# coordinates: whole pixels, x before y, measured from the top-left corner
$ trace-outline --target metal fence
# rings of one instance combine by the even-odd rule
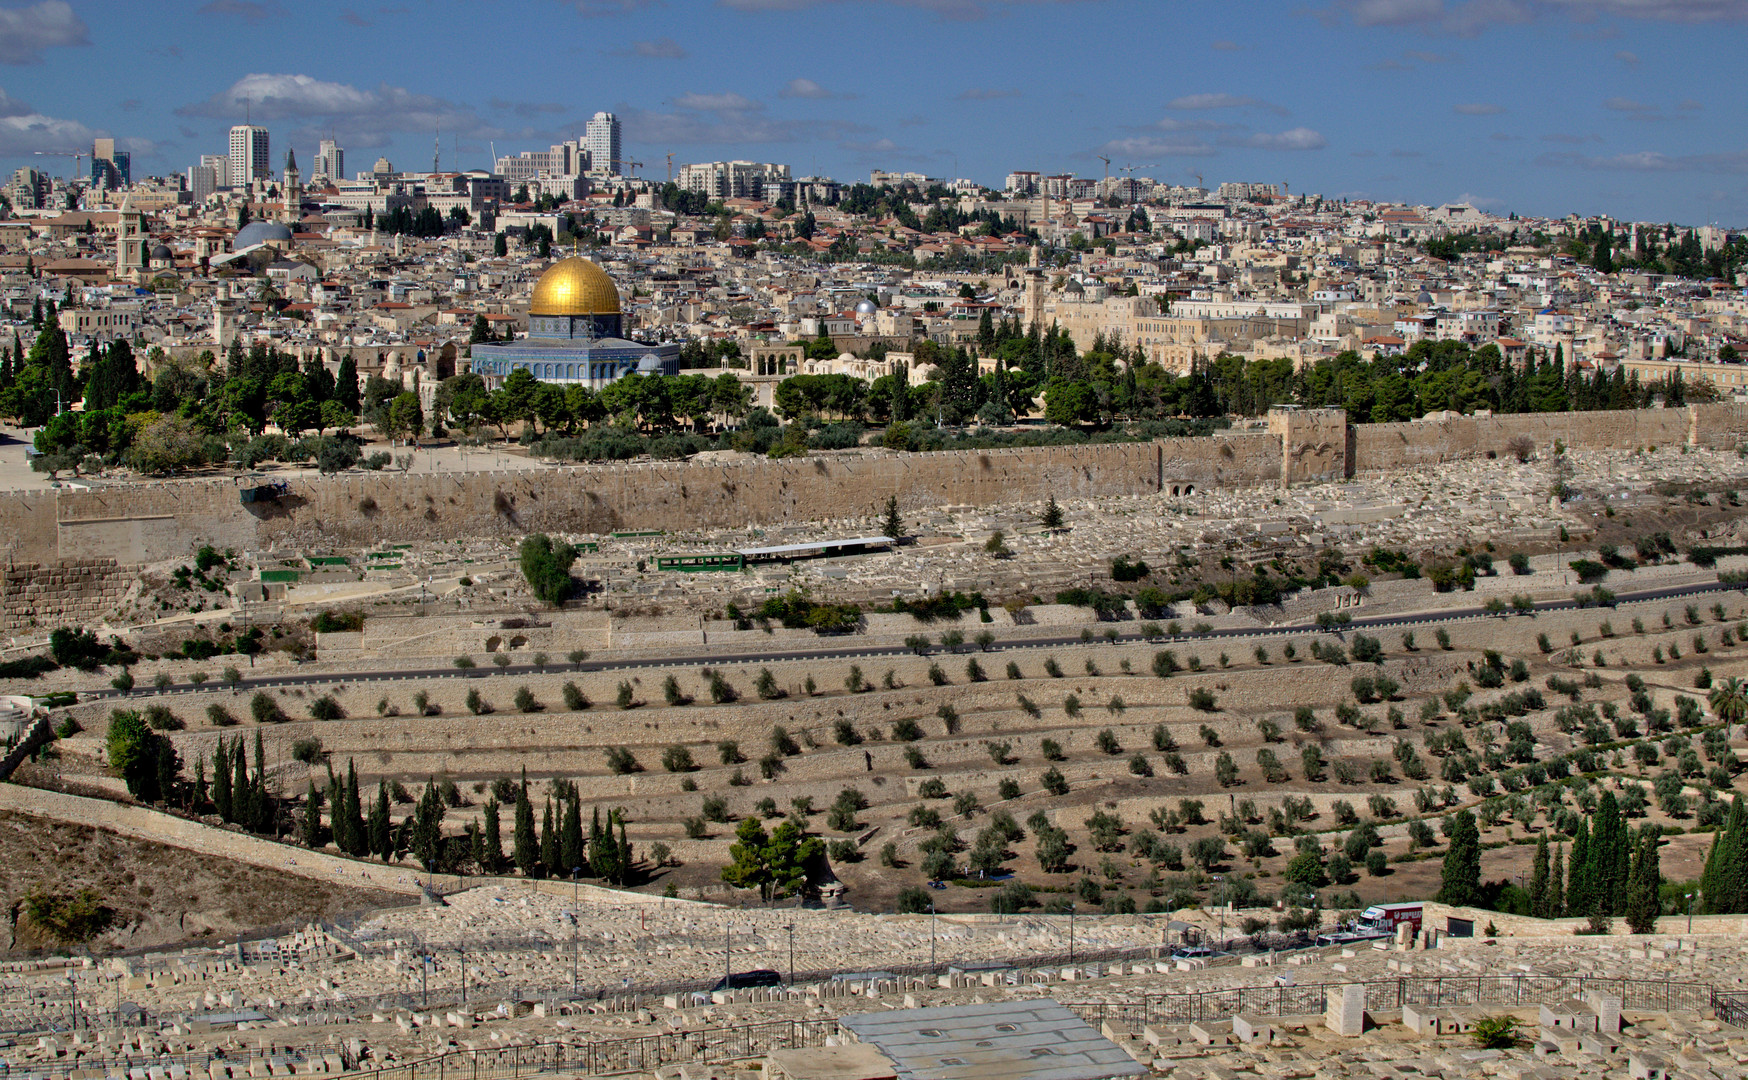
[[[1748,994],[1726,995],[1737,1000],[1726,1004],[1708,983],[1579,976],[1525,975],[1435,976],[1363,981],[1368,1010],[1400,1009],[1403,1005],[1486,1006],[1515,1007],[1530,1004],[1552,1003],[1593,991],[1620,997],[1626,1010],[1660,1012],[1717,1008],[1720,1020],[1748,1027]],[[1318,983],[1288,986],[1263,986],[1171,994],[1150,994],[1131,1002],[1068,1003],[1068,1007],[1095,1025],[1110,1022],[1122,1026],[1163,1025],[1232,1018],[1241,1013],[1263,1016],[1307,1015],[1324,1012],[1326,991],[1346,983]]]

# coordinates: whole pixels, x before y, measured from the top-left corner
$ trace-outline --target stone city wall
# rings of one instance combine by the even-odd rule
[[[10,632],[38,626],[94,624],[121,601],[129,589],[139,568],[133,565],[117,564],[114,560],[77,558],[46,566],[38,564],[12,564],[0,569],[0,632]]]
[[[1507,443],[1523,434],[1543,453],[1557,440],[1577,450],[1686,444],[1728,448],[1748,437],[1748,406],[1710,405],[1680,409],[1498,416],[1348,427],[1340,410],[1277,410],[1265,432],[1120,444],[907,454],[870,450],[779,460],[748,456],[724,460],[574,466],[513,472],[361,474],[293,479],[284,498],[245,505],[236,478],[0,494],[0,541],[10,562],[50,565],[77,559],[139,564],[187,556],[203,544],[241,551],[354,548],[367,545],[548,532],[577,534],[651,529],[728,528],[777,522],[876,517],[891,494],[906,508],[1175,493],[1182,488],[1307,482],[1509,451]],[[8,594],[4,610],[15,620],[23,606]]]

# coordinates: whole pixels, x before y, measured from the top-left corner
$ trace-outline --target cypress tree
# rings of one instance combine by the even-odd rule
[[[1591,880],[1590,839],[1587,821],[1580,817],[1578,829],[1573,838],[1573,852],[1569,864],[1569,880],[1566,892],[1567,912],[1569,917],[1585,917],[1594,912],[1594,893]]]
[[[483,822],[481,842],[483,856],[480,861],[482,873],[495,874],[501,872],[503,860],[500,819],[501,806],[494,796],[486,804],[483,810]]]
[[[231,797],[233,814],[230,820],[235,823],[247,825],[253,820],[252,793],[248,774],[246,754],[240,735],[232,745],[231,756],[232,772]]]
[[[540,857],[544,876],[553,877],[562,875],[560,864],[560,847],[550,797],[545,803],[543,817],[540,847]]]
[[[308,783],[302,826],[302,842],[308,847],[315,849],[322,846],[321,834],[320,795],[312,778]]]
[[[1714,833],[1712,845],[1701,879],[1701,886],[1706,911],[1716,914],[1740,913],[1748,909],[1744,902],[1743,842],[1744,830],[1748,828],[1748,809],[1743,798],[1737,797],[1733,802],[1725,826]]]
[[[1547,905],[1550,918],[1559,918],[1565,916],[1566,904],[1564,890],[1564,866],[1563,845],[1556,844],[1551,865]]]
[[[266,789],[264,751],[261,730],[257,726],[254,743],[254,776],[251,789],[251,828],[258,833],[274,832],[273,807]]]
[[[1537,918],[1548,918],[1548,880],[1550,869],[1550,853],[1547,835],[1544,831],[1538,838],[1529,890],[1531,916]]]
[[[212,799],[215,811],[222,820],[228,822],[232,820],[232,776],[226,740],[221,736],[216,743],[213,754],[213,776]]]
[[[1655,932],[1657,918],[1660,913],[1659,887],[1661,883],[1660,862],[1657,848],[1658,834],[1647,829],[1640,836],[1631,870],[1625,914],[1630,930],[1636,934],[1649,934]]]
[[[583,866],[585,853],[580,813],[580,799],[573,797],[565,804],[559,842],[560,873],[564,876],[570,876],[573,870]]]
[[[368,845],[369,853],[378,856],[386,862],[392,858],[392,826],[388,793],[385,782],[379,782],[377,793],[372,808],[368,824],[369,841]]]
[[[626,835],[626,829],[623,812],[615,810],[611,816],[618,821],[619,829],[616,856],[616,869],[617,873],[616,884],[623,886],[628,884],[634,863],[633,851]]]
[[[1466,810],[1460,810],[1453,816],[1449,846],[1442,865],[1439,901],[1455,906],[1472,906],[1480,900],[1479,832],[1473,814]]]
[[[1625,914],[1631,861],[1631,842],[1614,793],[1606,790],[1599,800],[1590,846],[1590,859],[1593,868],[1591,878],[1596,898],[1604,901],[1606,910],[1617,916]]]
[[[535,831],[531,804],[528,795],[525,776],[518,790],[513,835],[513,857],[519,871],[526,877],[534,877],[539,861],[539,849]]]
[[[411,850],[427,872],[433,872],[441,862],[444,848],[441,825],[445,812],[443,801],[437,790],[434,780],[429,778],[416,806],[411,839]]]
[[[364,826],[355,763],[349,758],[345,786],[345,813],[347,821],[346,829],[348,843],[346,848],[347,854],[358,857],[368,854],[369,836]]]

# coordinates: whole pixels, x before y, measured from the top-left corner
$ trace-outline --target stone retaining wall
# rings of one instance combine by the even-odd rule
[[[49,565],[22,563],[0,568],[0,632],[66,625],[87,625],[97,622],[124,599],[140,567],[105,558],[76,558]]]

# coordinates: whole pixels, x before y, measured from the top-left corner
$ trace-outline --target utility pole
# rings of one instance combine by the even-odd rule
[[[794,984],[795,963],[794,958],[794,923],[789,923],[784,928],[788,934],[789,956],[789,973],[788,984],[792,988]]]

